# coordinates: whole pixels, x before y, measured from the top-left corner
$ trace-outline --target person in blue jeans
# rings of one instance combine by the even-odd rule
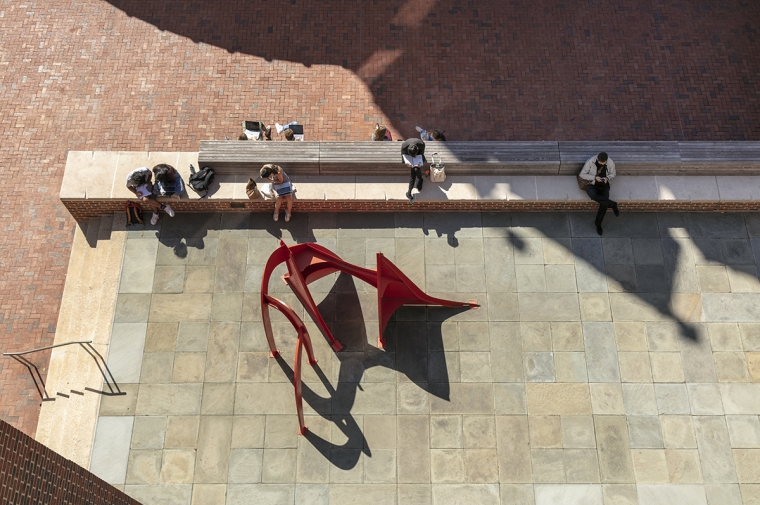
[[[608,208],[612,208],[615,216],[619,216],[618,204],[609,198],[610,192],[610,180],[614,178],[616,174],[614,162],[608,156],[606,152],[602,152],[597,155],[589,159],[585,164],[579,175],[583,179],[591,182],[586,186],[585,190],[591,199],[599,203],[599,207],[595,219],[595,224],[597,232],[600,236],[604,233],[601,225]]]
[[[443,131],[435,130],[431,130],[429,131],[419,126],[414,127],[420,134],[420,138],[424,141],[446,141],[446,139]]]
[[[180,175],[175,168],[167,164],[161,164],[154,166],[152,170],[155,177],[156,183],[155,187],[156,191],[159,196],[180,196],[184,190],[184,184]]]

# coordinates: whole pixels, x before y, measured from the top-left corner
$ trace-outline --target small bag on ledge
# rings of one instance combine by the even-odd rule
[[[249,199],[253,200],[260,199],[261,195],[258,190],[256,182],[250,177],[246,187],[246,193]]]

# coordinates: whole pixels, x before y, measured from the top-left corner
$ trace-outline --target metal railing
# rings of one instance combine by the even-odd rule
[[[86,386],[84,390],[108,396],[113,396],[126,395],[126,392],[121,391],[105,360],[92,344],[91,340],[87,341],[73,341],[24,351],[3,353],[3,356],[9,356],[23,365],[28,369],[43,402],[46,401],[55,401],[56,398],[52,398],[47,394],[45,383],[37,366],[26,358],[21,356],[63,346],[78,344],[93,358],[107,386],[109,391],[98,390]],[[69,394],[57,392],[55,396],[60,396],[65,398],[69,398]],[[82,395],[85,393],[75,390],[70,390],[70,392],[78,395]]]

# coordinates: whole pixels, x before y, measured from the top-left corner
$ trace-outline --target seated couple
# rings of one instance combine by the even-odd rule
[[[158,212],[162,210],[174,218],[175,212],[168,204],[162,204],[157,201],[157,196],[179,196],[184,190],[184,184],[181,177],[174,167],[166,164],[159,164],[154,167],[152,172],[146,167],[139,167],[128,174],[126,180],[126,187],[139,198],[141,202],[151,209],[153,213],[150,223],[155,226],[159,218]],[[156,183],[154,186],[151,180],[154,174],[156,178]]]

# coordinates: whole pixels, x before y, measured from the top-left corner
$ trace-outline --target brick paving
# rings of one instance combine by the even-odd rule
[[[397,136],[412,135],[415,124],[444,129],[451,139],[760,140],[759,53],[755,48],[760,26],[760,5],[753,1],[698,2],[624,1],[578,5],[543,0],[471,6],[458,2],[345,2],[238,3],[219,10],[217,2],[86,1],[73,3],[54,0],[46,2],[0,2],[3,42],[0,57],[3,79],[0,85],[0,161],[5,177],[14,181],[4,193],[0,245],[0,313],[1,351],[51,344],[67,266],[73,221],[57,199],[67,150],[195,150],[200,139],[235,137],[242,118],[285,122],[296,119],[305,124],[308,139],[367,139],[375,120],[386,122]],[[35,430],[39,406],[30,377],[20,365],[4,360],[0,362],[0,417],[32,435]],[[37,356],[36,362],[45,374],[47,356]]]

